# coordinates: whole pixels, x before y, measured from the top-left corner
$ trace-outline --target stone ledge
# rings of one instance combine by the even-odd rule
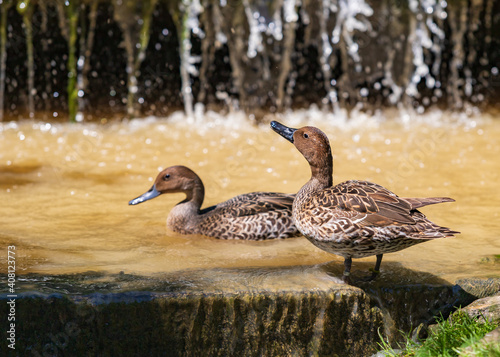
[[[404,283],[393,281],[390,277],[355,287],[342,284],[330,276],[332,270],[326,265],[299,267],[224,269],[189,271],[146,277],[123,274],[109,275],[98,273],[39,277],[34,275],[20,277],[19,284],[24,291],[19,293],[16,302],[16,352],[21,356],[56,355],[131,355],[170,356],[239,355],[284,356],[297,355],[360,356],[369,355],[377,350],[380,334],[393,341],[399,337],[398,330],[408,331],[421,323],[429,324],[437,313],[447,314],[457,306],[465,306],[477,298],[469,283],[467,292],[459,285],[453,285],[421,273],[408,274]],[[475,282],[479,295],[498,286],[498,278]],[[0,302],[0,312],[4,317],[9,305]],[[1,344],[2,355],[7,355],[6,344]]]

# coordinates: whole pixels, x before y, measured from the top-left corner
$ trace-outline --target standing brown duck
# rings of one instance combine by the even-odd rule
[[[376,255],[377,259],[372,278],[376,277],[379,272],[383,254],[399,251],[413,245],[437,238],[453,237],[458,232],[436,225],[416,209],[421,207],[442,202],[453,202],[453,199],[444,197],[426,198],[402,198],[381,186],[370,182],[350,180],[333,186],[333,161],[329,141],[326,135],[317,128],[308,126],[297,129],[287,127],[274,120],[271,124],[272,129],[292,143],[306,159],[310,166],[312,175],[310,180],[299,190],[294,201],[292,211],[295,224],[300,232],[316,246],[328,252],[344,257],[345,270],[343,276],[344,281],[349,282],[352,259]]]
[[[198,234],[221,239],[259,240],[292,237],[301,235],[293,224],[292,215],[292,205],[295,194],[290,194],[267,192],[256,192],[240,195],[221,203],[201,210],[204,197],[204,186],[198,175],[190,169],[184,166],[171,166],[159,173],[152,187],[144,194],[130,201],[128,205],[136,205],[165,193],[184,193],[187,197],[175,206],[168,215],[167,224],[169,229],[182,234]]]

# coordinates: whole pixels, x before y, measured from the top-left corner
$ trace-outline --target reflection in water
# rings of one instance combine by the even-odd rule
[[[294,148],[273,133],[267,125],[256,127],[236,115],[222,117],[209,113],[202,124],[195,119],[188,121],[179,113],[166,120],[152,119],[104,125],[86,124],[49,124],[30,121],[0,124],[0,199],[2,203],[2,226],[0,238],[1,245],[16,244],[18,273],[58,274],[91,271],[151,275],[189,269],[313,265],[332,261],[342,267],[342,259],[319,250],[303,238],[260,242],[222,241],[199,236],[181,236],[165,230],[167,213],[183,196],[173,194],[137,207],[128,206],[128,199],[148,189],[159,170],[168,166],[180,164],[192,167],[203,178],[206,188],[206,207],[239,194],[258,190],[267,191],[296,192],[309,177],[307,165]],[[451,281],[458,277],[498,275],[498,263],[480,263],[482,259],[500,253],[498,210],[500,198],[495,185],[500,171],[500,123],[488,120],[488,116],[467,123],[429,124],[441,116],[440,123],[454,120],[442,112],[426,114],[418,123],[406,124],[406,120],[386,121],[360,115],[348,123],[311,110],[285,115],[277,119],[292,126],[312,123],[325,131],[331,140],[334,154],[335,182],[351,179],[364,179],[381,184],[402,196],[414,197],[443,196],[453,197],[458,202],[422,210],[435,223],[463,232],[459,237],[432,242],[387,255],[384,262],[397,262],[408,269],[426,272]],[[354,262],[354,266],[368,262],[372,266],[374,257]],[[387,264],[381,273],[392,274],[394,265]],[[5,260],[0,263],[5,270]]]

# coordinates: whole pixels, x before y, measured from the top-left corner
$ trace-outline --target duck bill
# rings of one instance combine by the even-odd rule
[[[161,193],[156,188],[154,184],[147,192],[136,198],[130,201],[129,200],[129,205],[136,205],[148,200],[152,199],[160,195]]]
[[[284,125],[276,121],[272,121],[271,124],[271,128],[280,135],[292,143],[294,142],[293,137],[293,135],[297,129],[291,128]]]

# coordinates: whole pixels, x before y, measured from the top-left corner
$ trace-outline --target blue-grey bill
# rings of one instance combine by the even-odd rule
[[[271,124],[271,128],[276,132],[286,139],[292,143],[294,142],[293,137],[293,135],[297,129],[291,128],[284,125],[276,121],[272,121]]]
[[[129,200],[129,205],[136,205],[143,202],[154,198],[160,195],[162,193],[157,190],[156,189],[155,185],[153,185],[147,192],[136,198],[130,201]]]

